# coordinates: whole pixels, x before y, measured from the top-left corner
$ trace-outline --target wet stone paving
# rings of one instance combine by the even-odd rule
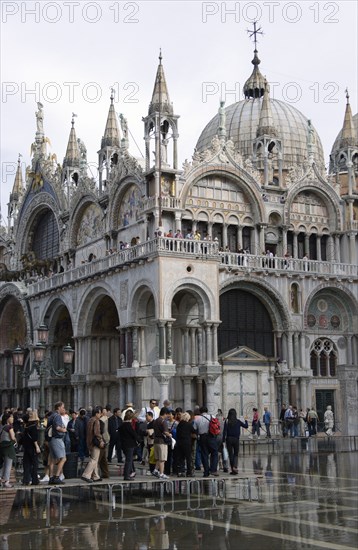
[[[358,512],[357,508],[358,480],[358,452],[321,452],[317,449],[300,452],[273,452],[264,444],[239,457],[239,476],[231,476],[220,472],[220,478],[203,479],[200,472],[191,480],[172,478],[170,482],[161,482],[139,470],[133,483],[123,483],[113,467],[110,479],[90,487],[80,480],[68,480],[62,490],[47,487],[21,488],[0,491],[0,550],[34,549],[38,550],[99,549],[134,550],[189,550],[300,549],[319,548],[340,550],[358,547]]]

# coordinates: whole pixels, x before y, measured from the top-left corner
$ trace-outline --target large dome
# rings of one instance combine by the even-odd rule
[[[270,99],[273,124],[276,130],[277,136],[281,141],[283,154],[283,168],[286,169],[296,164],[300,164],[308,159],[308,119],[299,111],[291,105],[278,100]],[[256,138],[263,98],[256,97],[243,100],[225,108],[226,118],[226,132],[227,138],[232,140],[244,159],[252,157],[253,151],[253,142]],[[211,145],[212,138],[218,134],[219,122],[219,114],[217,114],[207,125],[201,134],[196,146],[198,151],[203,151]],[[313,149],[315,162],[320,165],[325,165],[321,141],[316,131],[313,127]]]

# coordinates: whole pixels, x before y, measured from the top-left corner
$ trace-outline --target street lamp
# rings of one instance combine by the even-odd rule
[[[73,361],[74,353],[74,349],[68,344],[63,347],[63,360],[64,366],[55,369],[52,363],[48,362],[46,358],[46,352],[48,345],[48,337],[49,331],[46,325],[42,323],[37,330],[39,342],[33,347],[34,357],[31,367],[23,371],[25,351],[19,345],[13,350],[12,354],[13,364],[17,369],[20,375],[24,378],[29,379],[32,374],[36,371],[39,377],[40,385],[40,393],[38,406],[40,422],[39,437],[39,441],[40,447],[44,442],[44,430],[43,425],[45,405],[45,378],[47,374],[51,374],[57,377],[62,377],[66,376]]]

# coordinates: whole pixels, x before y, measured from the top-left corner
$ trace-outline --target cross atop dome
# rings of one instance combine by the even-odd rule
[[[257,43],[257,35],[259,34],[263,35],[261,28],[256,26],[257,22],[255,20],[254,25],[254,29],[252,30],[246,29],[250,37],[254,37],[254,42],[255,46],[254,53],[254,57],[252,61],[254,68],[252,73],[248,80],[246,81],[243,89],[244,91],[245,98],[260,98],[264,96],[265,90],[265,77],[261,73],[258,66],[261,62],[258,56]]]
[[[249,38],[253,38],[251,37],[254,36],[255,52],[257,52],[257,42],[258,44],[257,35],[259,34],[263,35],[262,27],[259,27],[257,30],[256,26],[257,22],[255,20],[254,23],[254,28],[253,30],[247,29],[247,33],[249,33]]]

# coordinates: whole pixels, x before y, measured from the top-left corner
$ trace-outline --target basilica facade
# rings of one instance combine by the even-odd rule
[[[217,113],[200,134],[191,160],[179,163],[179,118],[170,99],[161,56],[147,115],[143,118],[145,149],[142,160],[130,154],[128,124],[124,114],[118,118],[111,95],[107,121],[98,154],[98,182],[88,175],[86,146],[77,136],[73,118],[64,162],[49,153],[43,104],[38,104],[31,162],[24,175],[19,164],[8,206],[8,223],[0,232],[0,364],[1,406],[38,406],[40,382],[36,373],[23,377],[12,364],[12,350],[19,345],[25,350],[24,372],[30,372],[39,324],[44,323],[50,328],[46,355],[45,404],[48,409],[59,399],[75,407],[109,403],[119,407],[132,400],[138,409],[152,397],[189,409],[205,403],[211,411],[235,407],[240,414],[251,414],[252,408],[268,406],[276,419],[283,402],[303,408],[314,405],[321,419],[327,404],[334,408],[337,430],[348,434],[355,433],[358,365],[358,159],[357,114],[353,118],[348,96],[327,171],[320,139],[311,121],[290,104],[270,98],[269,85],[260,70],[258,54],[255,49],[252,73],[245,83],[243,100],[228,106],[221,102]],[[72,368],[58,376],[54,373],[61,367],[63,346],[69,343],[76,352]]]

